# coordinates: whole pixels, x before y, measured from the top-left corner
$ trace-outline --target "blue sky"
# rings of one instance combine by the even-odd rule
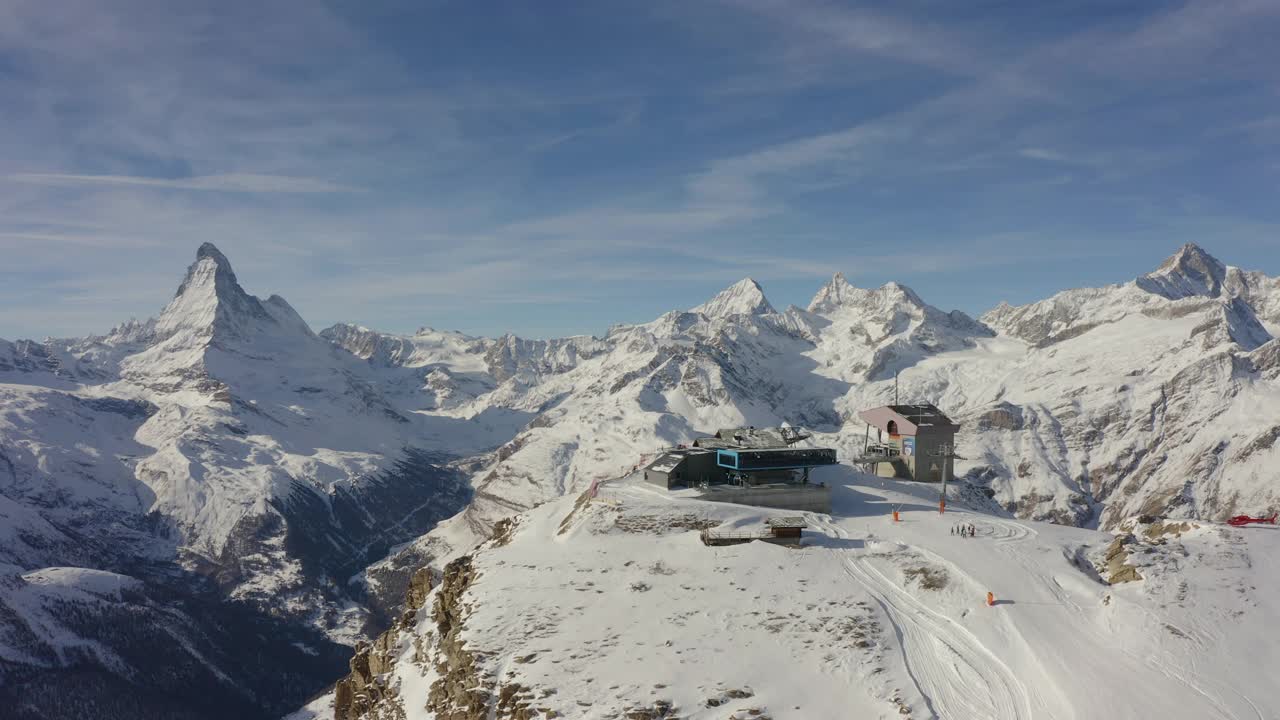
[[[1157,3],[909,0],[878,5],[766,0],[610,2],[249,2],[187,3],[3,0],[0,17],[0,338],[82,335],[159,312],[201,242],[212,241],[229,256],[248,291],[285,296],[316,329],[344,320],[402,333],[424,325],[475,333],[544,336],[594,332],[693,305],[745,275],[761,281],[775,306],[802,304],[838,269],[860,287],[903,281],[936,306],[979,314],[1001,300],[1028,302],[1067,287],[1123,281],[1151,269],[1184,242],[1196,241],[1225,262],[1280,275],[1280,1]]]

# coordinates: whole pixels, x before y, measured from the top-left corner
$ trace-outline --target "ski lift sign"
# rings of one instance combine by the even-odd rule
[[[915,437],[904,437],[902,440],[902,455],[905,457],[909,457],[914,455]]]

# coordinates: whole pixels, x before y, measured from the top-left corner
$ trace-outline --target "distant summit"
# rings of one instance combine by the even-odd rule
[[[1226,266],[1199,246],[1188,242],[1168,259],[1154,272],[1138,278],[1136,282],[1139,287],[1149,292],[1171,299],[1199,296],[1206,297],[1220,297],[1227,274]]]
[[[188,269],[172,301],[164,308],[156,322],[156,331],[161,338],[187,333],[200,337],[226,336],[243,337],[264,323],[271,326],[282,325],[310,336],[311,332],[302,319],[284,299],[274,295],[264,302],[246,292],[240,285],[229,260],[217,247],[210,243],[204,243],[198,248],[195,261]]]
[[[772,314],[776,312],[766,298],[760,285],[752,278],[745,278],[722,291],[707,302],[692,309],[691,312],[700,313],[709,317],[730,317],[736,315],[759,315]]]
[[[842,272],[837,272],[814,296],[807,308],[809,312],[820,313],[827,312],[851,301],[859,291],[849,283]]]

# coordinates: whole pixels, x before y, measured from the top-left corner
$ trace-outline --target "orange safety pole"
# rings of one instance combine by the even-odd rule
[[[993,592],[988,591],[987,596],[987,600],[986,602],[988,606],[994,606],[995,600]]]
[[[941,498],[939,502],[939,513],[944,515],[946,507],[946,502],[945,498]]]

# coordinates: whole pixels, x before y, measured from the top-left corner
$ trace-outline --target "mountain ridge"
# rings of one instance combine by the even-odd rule
[[[674,310],[646,323],[613,326],[603,337],[479,338],[428,329],[398,336],[347,323],[316,332],[280,297],[259,300],[242,289],[225,255],[202,245],[173,298],[154,319],[124,322],[102,337],[0,343],[0,523],[22,539],[0,561],[19,569],[11,586],[20,596],[25,572],[77,563],[158,583],[149,570],[124,562],[134,556],[207,582],[226,599],[247,603],[296,628],[318,629],[345,643],[386,624],[413,572],[424,565],[438,569],[485,538],[505,518],[631,470],[659,450],[726,426],[800,424],[845,458],[858,454],[866,438],[856,413],[897,398],[936,403],[961,423],[957,487],[989,496],[1013,516],[1110,529],[1137,515],[1209,520],[1280,505],[1265,470],[1277,459],[1280,414],[1262,399],[1279,395],[1280,281],[1226,265],[1194,246],[1185,246],[1149,274],[1113,286],[1069,290],[1024,306],[998,305],[979,319],[938,309],[898,282],[863,290],[836,273],[804,308],[774,309],[755,280],[740,280],[691,310]],[[95,532],[106,540],[78,547]]]

